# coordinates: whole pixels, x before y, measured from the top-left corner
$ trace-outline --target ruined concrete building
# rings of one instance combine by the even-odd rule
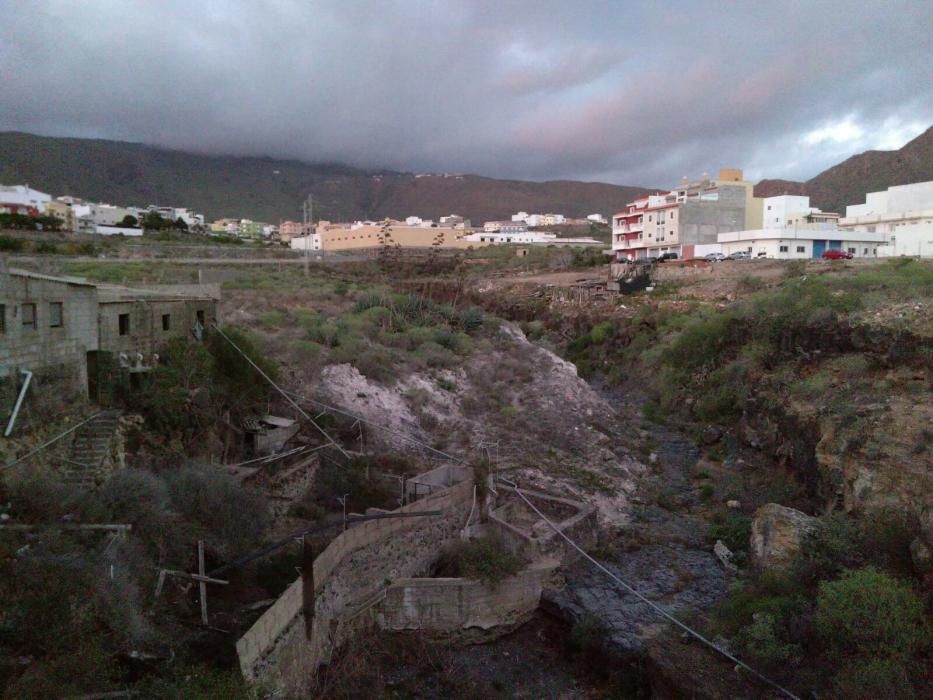
[[[46,275],[22,270],[0,270],[0,381],[23,370],[39,373],[63,368],[73,375],[81,390],[92,398],[97,398],[98,379],[103,371],[115,365],[131,372],[145,371],[157,363],[157,351],[171,338],[184,337],[200,340],[206,327],[216,319],[220,288],[215,285],[164,285],[134,288],[88,282],[82,278]]]

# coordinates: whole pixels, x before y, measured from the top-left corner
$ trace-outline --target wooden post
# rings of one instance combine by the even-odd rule
[[[312,636],[312,632],[314,616],[314,574],[313,570],[314,560],[313,546],[310,534],[304,534],[303,539],[302,584],[303,604],[303,610],[304,614],[306,638],[310,640]]]
[[[206,590],[207,589],[205,580],[199,580],[199,590],[201,613],[201,618],[203,626],[208,626],[208,620]],[[198,568],[199,576],[205,577],[205,570],[204,547],[203,540],[198,540]]]

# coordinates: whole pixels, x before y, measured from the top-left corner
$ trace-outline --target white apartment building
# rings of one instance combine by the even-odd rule
[[[564,215],[551,213],[543,214],[530,214],[523,211],[511,216],[512,222],[524,222],[530,227],[537,227],[559,225],[565,223],[566,219]]]
[[[838,214],[824,211],[810,206],[809,196],[785,195],[764,198],[762,210],[762,227],[766,229],[773,228],[784,228],[799,224],[826,223],[835,223],[839,218]]]
[[[876,232],[884,235],[884,240],[877,251],[880,257],[905,256],[933,257],[933,181],[917,183],[889,187],[886,191],[866,193],[866,203],[847,206],[846,216],[839,221],[840,229],[851,231]]]
[[[595,223],[604,224],[608,223],[606,218],[601,214],[595,213],[586,216],[586,220],[590,221]]]

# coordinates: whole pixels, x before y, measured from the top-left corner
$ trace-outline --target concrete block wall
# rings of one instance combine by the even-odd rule
[[[86,352],[97,349],[97,309],[95,288],[61,281],[4,273],[0,273],[0,304],[3,308],[4,315],[0,337],[0,376],[6,376],[20,369],[35,371],[45,367],[60,365],[75,365],[86,366]],[[52,328],[50,304],[54,301],[62,303],[62,325]],[[28,327],[23,325],[23,304],[35,304],[35,325]]]
[[[380,626],[385,629],[398,630],[424,630],[429,632],[449,634],[469,634],[471,630],[488,630],[492,628],[513,626],[526,620],[538,606],[543,588],[552,582],[560,563],[556,560],[540,560],[517,574],[493,586],[477,581],[456,578],[404,579],[397,581],[387,589],[385,598],[379,607],[378,616]]]
[[[99,346],[101,350],[115,353],[126,352],[132,360],[137,352],[144,354],[147,358],[154,352],[158,352],[168,340],[177,337],[191,337],[191,331],[195,324],[198,311],[203,311],[206,326],[216,317],[216,301],[210,299],[196,300],[140,299],[138,300],[104,301],[100,303]],[[124,335],[119,334],[119,317],[122,313],[130,316],[129,334]],[[162,314],[170,315],[170,330],[162,330]]]
[[[334,648],[355,631],[351,618],[360,604],[399,578],[426,574],[443,542],[455,540],[466,519],[472,500],[472,482],[462,482],[402,508],[398,512],[441,510],[440,516],[371,521],[353,526],[334,540],[314,561],[315,611],[310,640],[306,639],[302,605],[302,583],[300,579],[293,583],[274,605],[236,643],[242,672],[246,679],[284,689],[286,697],[299,696],[306,691],[313,672],[319,664],[328,660]]]

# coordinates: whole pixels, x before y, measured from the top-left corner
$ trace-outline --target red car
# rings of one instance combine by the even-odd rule
[[[853,255],[848,252],[840,250],[827,250],[822,253],[822,258],[831,260],[844,259],[852,259]]]

